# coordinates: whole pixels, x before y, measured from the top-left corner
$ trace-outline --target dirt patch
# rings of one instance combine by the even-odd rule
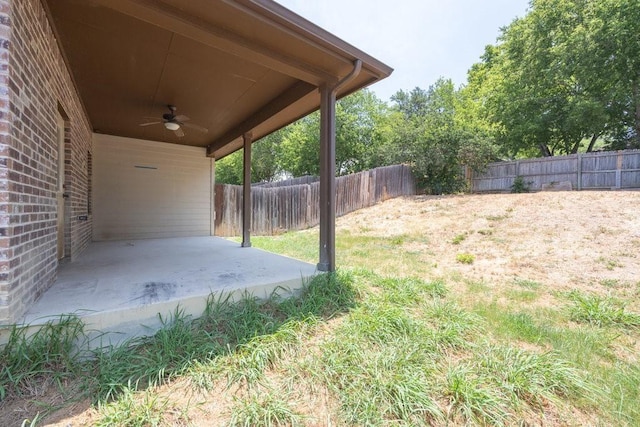
[[[421,254],[421,261],[430,265],[429,276],[462,276],[466,282],[475,281],[489,287],[500,284],[533,282],[558,291],[579,288],[596,292],[608,293],[613,288],[626,288],[628,292],[638,292],[640,279],[640,192],[622,191],[608,192],[542,192],[538,193],[443,196],[421,196],[394,199],[337,219],[337,232],[373,236],[423,236],[423,241],[409,241],[403,245],[403,250]],[[474,255],[473,264],[461,264],[455,257],[461,253]]]

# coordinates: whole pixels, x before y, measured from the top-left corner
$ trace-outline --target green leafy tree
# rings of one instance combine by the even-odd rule
[[[320,116],[317,111],[295,122],[288,127],[288,132],[282,142],[280,164],[283,170],[287,173],[295,177],[307,175],[319,175],[319,130]]]
[[[252,182],[268,182],[273,181],[279,177],[281,173],[281,169],[279,161],[280,145],[289,129],[285,128],[259,139],[252,144],[251,174]],[[216,162],[216,183],[229,184],[240,185],[243,181],[243,150],[239,150]]]
[[[640,5],[637,0],[602,0],[593,2],[589,31],[593,42],[593,54],[591,58],[592,79],[603,88],[604,101],[608,103],[616,120],[609,130],[611,143],[610,148],[616,149],[627,148],[640,148]]]
[[[440,79],[427,90],[416,88],[410,92],[399,91],[392,97],[398,114],[393,123],[393,137],[387,148],[387,152],[394,162],[410,163],[419,184],[427,193],[438,194],[463,190],[466,184],[461,169],[465,164],[480,170],[494,155],[494,148],[490,137],[484,134],[473,118],[465,113],[465,103],[460,92],[456,90],[451,80]]]
[[[387,105],[372,92],[365,89],[350,95],[338,101],[336,107],[336,171],[339,176],[368,169],[388,163],[388,158],[379,153],[390,133],[389,112]],[[284,175],[298,176],[319,174],[320,135],[320,112],[315,112],[254,143],[252,149],[252,178],[253,182],[270,181]],[[242,151],[239,150],[216,163],[216,179],[218,183],[242,184]]]
[[[377,153],[389,133],[385,131],[386,119],[388,113],[386,105],[369,90],[364,89],[348,96],[338,101],[336,107],[336,171],[338,175],[345,175],[378,166],[382,158]],[[286,136],[282,141],[280,162],[282,170],[294,176],[315,175],[319,174],[320,126],[320,112],[315,112],[296,122],[290,126]]]
[[[288,128],[284,128],[262,138],[254,143],[252,147],[251,172],[253,182],[271,182],[278,179],[281,174],[281,168],[279,160],[282,142],[288,132]]]
[[[215,167],[215,180],[217,184],[229,184],[238,185],[242,184],[243,178],[243,154],[241,149],[217,161]]]
[[[486,117],[495,124],[493,131],[505,154],[509,156],[542,154],[546,155],[577,153],[581,148],[591,152],[596,141],[602,137],[612,140],[637,136],[640,123],[640,116],[635,121],[635,112],[639,112],[639,98],[633,94],[639,83],[640,23],[637,0],[532,0],[529,14],[503,29],[498,45],[487,47],[481,63],[474,65],[469,73],[469,85]]]

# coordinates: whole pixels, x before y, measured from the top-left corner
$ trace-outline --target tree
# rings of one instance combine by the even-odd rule
[[[289,125],[286,137],[282,140],[280,164],[283,171],[295,177],[307,175],[319,175],[319,130],[320,116],[317,111]]]
[[[594,79],[604,85],[604,92],[617,121],[611,130],[611,148],[640,148],[640,6],[636,0],[601,0],[594,3],[590,29],[594,47],[592,61]]]
[[[338,101],[336,107],[336,172],[339,176],[368,169],[379,165],[380,158],[377,154],[385,134],[383,130],[387,112],[386,104],[376,97],[373,92],[363,89]],[[311,175],[319,175],[320,123],[320,112],[315,112],[301,119],[290,126],[289,131],[282,142],[281,159],[281,169],[294,176]]]
[[[416,88],[410,92],[399,91],[392,97],[397,113],[393,125],[393,137],[387,149],[395,162],[409,163],[412,167],[419,185],[429,193],[437,194],[462,190],[465,186],[461,168],[466,164],[479,169],[493,158],[494,151],[492,141],[477,125],[472,117],[464,112],[465,101],[460,92],[456,90],[451,80],[440,79],[427,90]]]
[[[283,128],[256,141],[252,146],[251,173],[253,182],[271,182],[279,178],[282,170],[279,160],[281,150],[280,146],[288,131],[288,128]]]
[[[279,160],[280,145],[288,130],[284,128],[262,138],[252,144],[251,174],[252,182],[269,182],[277,179],[281,172]],[[216,162],[216,183],[240,185],[243,181],[243,150],[239,150]]]
[[[215,181],[219,184],[229,184],[238,185],[242,184],[243,178],[243,154],[241,149],[217,161],[215,167]]]
[[[487,47],[481,63],[474,65],[469,73],[469,84],[477,96],[476,101],[495,125],[494,132],[506,156],[530,155],[537,151],[545,155],[576,153],[582,146],[590,152],[599,136],[615,140],[631,133],[637,135],[640,124],[640,97],[633,94],[639,83],[640,23],[637,0],[532,0],[529,14],[503,29],[497,45]],[[638,112],[638,120],[633,119],[633,111]]]

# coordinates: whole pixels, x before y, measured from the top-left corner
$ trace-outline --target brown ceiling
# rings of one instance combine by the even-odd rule
[[[60,42],[94,130],[106,134],[206,147],[214,157],[219,158],[239,148],[242,133],[253,132],[255,140],[319,108],[318,86],[327,81],[334,81],[349,73],[355,60],[362,59],[363,69],[357,78],[341,89],[339,96],[352,92],[391,74],[390,68],[270,0],[45,0]],[[180,138],[160,124],[143,127],[139,124],[159,119],[168,111],[167,104],[176,105],[178,114],[188,115],[193,123],[209,129],[206,134],[186,127],[184,137]]]

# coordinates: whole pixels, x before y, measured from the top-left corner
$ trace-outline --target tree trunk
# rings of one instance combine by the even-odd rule
[[[633,86],[633,100],[635,104],[635,127],[636,139],[638,140],[638,144],[640,144],[640,83],[635,82]]]
[[[552,155],[552,154],[549,148],[546,144],[540,144],[540,146],[539,147],[544,158],[545,157],[551,157]]]
[[[590,153],[591,151],[592,153],[595,144],[600,135],[599,133],[594,133],[589,144],[586,152]]]
[[[577,154],[580,146],[581,141],[577,141],[573,146],[570,154]]]

